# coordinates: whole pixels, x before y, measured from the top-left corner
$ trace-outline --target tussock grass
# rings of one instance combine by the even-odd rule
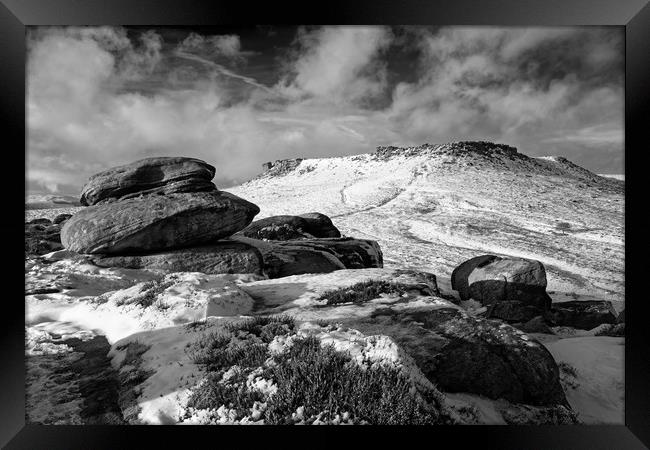
[[[266,374],[276,382],[278,390],[271,398],[265,414],[265,422],[271,424],[284,424],[291,423],[291,416],[300,406],[304,406],[304,418],[320,415],[321,420],[333,419],[337,415],[347,413],[353,418],[373,424],[434,424],[438,422],[437,415],[420,404],[410,391],[411,383],[398,369],[382,366],[363,370],[348,354],[336,351],[333,346],[322,346],[317,338],[309,337],[296,341],[289,351],[278,356],[275,363]]]
[[[320,300],[327,300],[327,305],[335,305],[345,303],[363,303],[380,297],[381,294],[396,294],[400,296],[408,292],[416,289],[415,287],[402,284],[403,283],[390,282],[383,280],[370,280],[357,283],[351,286],[328,291],[322,294]]]
[[[215,372],[224,371],[234,365],[238,365],[242,367],[257,367],[263,364],[268,356],[267,344],[271,342],[275,336],[288,334],[294,330],[295,324],[292,318],[287,316],[279,316],[277,317],[256,317],[238,323],[226,325],[224,333],[219,331],[204,334],[196,341],[190,345],[187,351],[194,362],[205,366],[207,370]]]
[[[428,424],[441,423],[437,411],[424,405],[414,396],[412,383],[398,368],[383,366],[362,369],[347,353],[336,351],[333,346],[321,346],[320,340],[314,337],[296,337],[289,349],[279,355],[268,352],[268,344],[275,336],[293,334],[295,325],[291,317],[258,317],[227,326],[224,332],[205,334],[190,347],[189,352],[196,363],[205,366],[209,373],[204,383],[194,390],[188,402],[189,407],[201,409],[219,409],[222,405],[235,412],[235,421],[250,415],[255,402],[266,403],[261,418],[267,424],[288,424],[296,422],[293,416],[301,406],[305,422],[310,423],[317,419],[325,422],[345,416],[357,423],[384,424]],[[246,380],[256,370],[256,375],[273,383],[278,389],[269,395],[247,387]],[[427,396],[427,401],[435,403],[435,397]],[[229,370],[228,378],[223,376]]]

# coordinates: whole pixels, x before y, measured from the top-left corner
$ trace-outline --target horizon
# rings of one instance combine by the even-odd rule
[[[295,158],[322,158],[370,153],[378,146],[409,147],[431,142],[483,140],[509,144],[528,156],[562,156],[595,173],[624,175],[623,98],[623,32],[615,27],[430,27],[420,26],[268,27],[237,28],[97,27],[30,27],[28,34],[27,97],[27,194],[76,195],[91,174],[150,156],[187,156],[201,159],[218,168],[214,181],[217,187],[233,187],[261,173],[264,162]]]

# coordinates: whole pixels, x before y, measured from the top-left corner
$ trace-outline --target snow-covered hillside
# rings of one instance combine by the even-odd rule
[[[477,141],[407,148],[379,147],[375,153],[334,158],[277,161],[268,171],[240,186],[223,189],[260,206],[255,219],[284,214],[325,213],[344,235],[378,241],[385,266],[324,270],[320,273],[299,273],[277,278],[264,274],[212,274],[155,268],[98,267],[89,257],[65,250],[25,255],[27,418],[31,423],[153,423],[274,423],[274,414],[261,415],[272,402],[268,387],[292,389],[263,376],[275,363],[276,346],[285,353],[291,346],[285,344],[310,335],[322,344],[333,343],[356,359],[376,358],[405,372],[409,385],[435,411],[440,422],[498,424],[622,423],[624,396],[623,372],[624,336],[607,334],[606,328],[580,329],[567,326],[526,330],[483,318],[487,307],[474,299],[460,301],[450,282],[451,271],[467,259],[486,253],[540,260],[544,266],[553,303],[575,300],[610,300],[618,313],[624,309],[624,181],[599,176],[561,157],[529,158],[512,147]],[[237,345],[262,345],[245,332],[249,320],[266,320],[280,314],[292,317],[291,334],[276,324],[267,329],[278,332],[265,341],[262,358],[237,377],[233,375],[239,360],[231,361],[214,389],[234,389],[229,380],[245,383],[252,403],[242,410],[217,403],[208,408],[197,400],[211,382],[201,359],[189,351],[212,335],[215,351]],[[527,404],[491,391],[527,375],[532,366],[536,381],[523,383],[544,389],[555,383],[573,412],[547,393],[544,403]],[[371,294],[363,301],[332,302],[325,295],[369,283],[402,283],[397,291]],[[459,333],[474,340],[449,360],[470,362],[446,379],[444,369],[429,370]],[[26,219],[49,218],[86,209],[68,203],[26,211]],[[521,350],[526,356],[521,364],[501,364],[491,349],[495,342],[517,362]],[[319,416],[303,417],[304,405],[285,415],[295,423],[322,423]],[[487,362],[506,371],[497,376],[480,365]],[[26,230],[49,229],[55,225],[26,224]],[[472,384],[476,378],[493,383],[489,389]],[[476,368],[482,377],[464,376]],[[344,414],[330,423],[347,423]],[[540,361],[553,362],[546,373]]]
[[[333,158],[295,160],[281,162],[255,179],[227,190],[260,205],[261,211],[257,218],[281,214],[296,214],[314,210],[327,214],[344,234],[377,240],[382,248],[386,267],[407,267],[425,270],[446,278],[461,261],[482,253],[526,257],[542,261],[548,272],[549,292],[556,302],[575,295],[611,300],[617,310],[622,309],[624,300],[624,185],[622,181],[599,176],[560,157],[529,158],[512,147],[473,142],[407,148],[381,147],[375,153]]]

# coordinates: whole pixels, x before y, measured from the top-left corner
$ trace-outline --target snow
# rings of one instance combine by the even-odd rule
[[[116,342],[109,353],[114,367],[125,370],[123,363],[128,343],[136,342],[149,348],[139,357],[140,365],[139,370],[154,372],[140,386],[141,391],[137,401],[140,408],[138,419],[146,424],[168,424],[178,422],[184,411],[184,407],[193,387],[198,383],[203,375],[203,370],[194,363],[184,349],[199,337],[201,330],[191,330],[183,326],[171,327],[136,333]]]
[[[128,288],[105,292],[96,297],[85,295],[77,298],[78,290],[74,289],[70,292],[47,294],[26,295],[26,324],[35,324],[52,321],[73,323],[83,328],[105,335],[110,343],[143,330],[161,328],[201,320],[211,316],[237,316],[247,314],[251,311],[254,303],[253,299],[240,289],[231,276],[209,275],[188,272],[171,274],[160,278],[138,283]],[[109,285],[113,282],[120,286],[132,283],[138,279],[110,278],[111,271],[102,269],[105,276],[108,271],[109,278],[97,277],[93,279],[99,282],[96,287]],[[150,305],[142,304],[143,299],[153,292]],[[161,287],[165,287],[159,292],[155,291]]]
[[[578,375],[576,381],[578,385],[574,388],[565,388],[567,399],[572,407],[579,415],[579,420],[585,423],[594,424],[624,424],[624,338],[597,336],[587,336],[559,339],[553,342],[546,342],[545,345],[558,363],[565,362],[575,369]]]
[[[598,175],[603,177],[610,178],[618,180],[625,181],[625,175],[623,174],[598,174]]]
[[[564,293],[574,293],[616,301],[624,301],[624,198],[622,186],[555,157],[496,162],[467,158],[456,158],[431,151],[406,157],[396,156],[383,161],[368,154],[324,159],[304,159],[294,171],[282,176],[264,176],[227,190],[260,205],[261,211],[257,218],[281,214],[297,214],[315,210],[328,215],[344,235],[377,240],[384,254],[386,268],[409,267],[434,273],[441,279],[450,276],[452,270],[462,261],[483,253],[531,258],[542,261],[547,269],[549,290]],[[560,222],[570,223],[570,230],[556,228]],[[307,166],[314,170],[301,173]]]
[[[85,340],[101,333],[113,346],[110,355],[114,367],[124,373],[135,369],[124,361],[128,343],[139,343],[148,349],[138,356],[138,370],[152,374],[140,385],[138,421],[151,424],[184,423],[233,423],[233,412],[224,406],[211,410],[186,410],[187,399],[206,374],[189,357],[184,348],[208,328],[219,327],[222,322],[256,314],[290,314],[300,323],[297,335],[314,335],[324,344],[346,352],[363,367],[384,363],[403,369],[417,385],[432,387],[413,361],[385,334],[366,335],[339,325],[319,326],[314,321],[346,321],[371,315],[378,308],[459,308],[474,316],[486,309],[472,300],[455,305],[442,298],[412,294],[405,297],[385,295],[360,305],[345,304],[329,307],[319,298],[327,291],[370,279],[417,283],[410,275],[396,273],[396,269],[414,269],[435,274],[442,293],[459,298],[450,285],[450,272],[464,260],[483,253],[540,260],[546,267],[549,293],[555,302],[574,300],[610,300],[619,313],[625,306],[624,277],[624,205],[622,176],[595,175],[559,157],[520,158],[455,156],[433,147],[426,151],[383,159],[368,155],[303,160],[296,169],[282,176],[264,176],[227,190],[257,204],[262,209],[256,219],[278,214],[298,214],[317,211],[328,215],[345,236],[377,240],[383,252],[385,269],[340,270],[329,274],[304,274],[269,281],[254,275],[213,275],[96,267],[82,257],[62,250],[44,256],[44,261],[26,260],[26,285],[58,288],[58,293],[25,295],[26,355],[43,358],[42,365],[28,365],[33,417],[50,422],[77,423],[81,399],[73,399],[57,409],[55,399],[74,391],[74,383],[58,387],[52,385],[52,371],[76,355],[71,348],[56,342],[73,336]],[[578,377],[562,374],[568,401],[586,423],[623,423],[623,338],[594,336],[594,331],[555,329],[556,335],[524,335],[529,346],[542,341],[557,361],[574,368]],[[445,395],[449,408],[467,411],[469,423],[506,424],[506,415],[520,410],[516,405],[463,393]],[[33,198],[26,209],[26,220],[75,212],[82,209],[53,198]],[[253,373],[248,386],[270,395],[277,386]],[[278,336],[268,346],[272,354],[286,351],[296,336]],[[257,402],[243,423],[258,423],[266,404]],[[296,409],[294,421],[304,424],[304,409]],[[183,324],[205,320],[206,326],[193,328]],[[347,423],[349,417],[343,414],[334,423]]]

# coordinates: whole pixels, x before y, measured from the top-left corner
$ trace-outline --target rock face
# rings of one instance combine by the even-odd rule
[[[495,399],[503,398],[513,402],[535,405],[568,405],[559,380],[559,370],[552,356],[543,345],[531,340],[514,328],[496,321],[473,318],[449,303],[449,307],[426,310],[397,311],[389,309],[377,310],[372,318],[353,322],[349,325],[367,334],[378,333],[389,335],[411,355],[427,378],[445,392],[471,392]]]
[[[62,249],[60,234],[61,228],[59,224],[52,223],[47,219],[36,219],[29,222],[25,223],[25,251],[26,255],[41,255]]]
[[[215,168],[201,160],[182,157],[156,157],[144,159],[125,165],[109,169],[92,176],[83,188],[80,201],[82,205],[89,206],[118,199],[150,194],[165,194],[189,192],[211,191],[216,189],[215,185],[210,181],[214,176]]]
[[[161,269],[173,272],[201,272],[207,274],[245,273],[262,274],[263,262],[261,253],[254,247],[243,243],[224,240],[210,245],[186,248],[171,251],[140,255],[124,255],[116,256],[98,255],[90,258],[92,263],[101,267],[119,267],[137,269]]]
[[[547,324],[542,316],[537,316],[532,319],[524,323],[520,324],[514,324],[513,326],[526,333],[533,333],[554,334]]]
[[[53,219],[53,223],[61,225],[61,224],[69,219],[69,218],[73,216],[70,214],[59,214]]]
[[[555,303],[546,315],[546,320],[554,325],[561,326],[569,326],[586,330],[590,330],[602,324],[615,324],[617,321],[617,315],[610,301],[570,301],[568,302]]]
[[[226,192],[214,191],[210,192],[178,193],[163,195],[150,195],[89,207],[76,214],[64,224],[61,234],[62,243],[68,249],[79,253],[96,254],[122,254],[147,252],[199,245],[229,236],[247,226],[259,211],[258,206]]]
[[[451,277],[451,281],[452,289],[456,290],[459,293],[461,300],[468,300],[470,297],[468,278],[471,272],[476,268],[481,267],[497,259],[499,257],[492,255],[482,255],[470,259],[462,263],[453,270]]]
[[[353,269],[383,267],[383,256],[378,244],[374,241],[349,238],[307,239],[295,241],[264,241],[236,235],[231,239],[256,247],[263,256],[265,273],[271,278],[275,278],[308,273],[327,273],[344,268]]]
[[[305,238],[333,238],[341,236],[340,232],[326,215],[318,213],[310,213],[297,216],[284,215],[267,217],[253,222],[245,229],[238,233],[249,238],[272,240],[289,240]]]
[[[621,323],[625,323],[625,310],[623,309],[619,314],[617,319],[617,323],[619,324]]]
[[[514,322],[528,321],[534,317],[542,314],[550,308],[551,299],[545,291],[547,284],[545,269],[539,261],[517,258],[502,258],[492,255],[483,255],[467,261],[458,266],[452,274],[452,287],[457,290],[463,300],[471,298],[489,306],[488,316]]]

